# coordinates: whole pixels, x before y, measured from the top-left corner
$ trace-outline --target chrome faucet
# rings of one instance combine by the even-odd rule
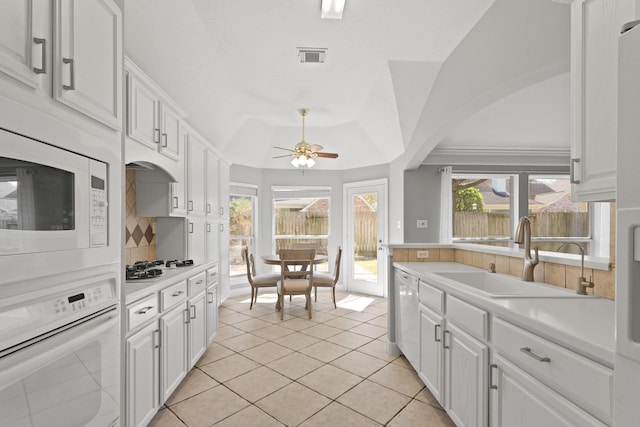
[[[577,246],[580,250],[581,254],[581,273],[578,279],[578,288],[576,293],[580,295],[587,295],[586,288],[594,288],[594,283],[591,278],[588,282],[584,276],[584,247],[578,243],[572,242],[567,242],[558,247],[556,250],[557,251],[566,246],[571,245]]]
[[[525,255],[522,276],[522,280],[530,282],[534,281],[534,276],[533,274],[535,266],[539,263],[538,248],[534,248],[535,252],[535,256],[531,258],[531,227],[529,218],[525,216],[520,218],[514,238],[514,243],[523,244],[525,245],[524,250]]]

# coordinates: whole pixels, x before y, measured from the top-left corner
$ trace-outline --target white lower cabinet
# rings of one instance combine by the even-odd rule
[[[187,327],[186,320],[189,315],[189,311],[181,304],[166,313],[160,318],[161,344],[161,381],[162,385],[161,394],[161,398],[162,402],[166,401],[184,378],[187,372]]]
[[[206,305],[207,314],[206,319],[207,343],[211,343],[217,333],[218,329],[217,321],[218,319],[217,289],[218,287],[214,285],[207,288],[206,295],[207,300]]]
[[[155,414],[159,404],[159,346],[159,332],[156,321],[130,337],[126,341],[126,358],[127,362],[126,375],[126,387],[127,391],[126,408],[126,424],[131,427],[146,426]]]
[[[206,300],[206,293],[202,292],[188,301],[188,309],[189,313],[188,320],[189,363],[189,369],[193,367],[198,360],[205,352],[207,345],[206,314],[207,307]]]
[[[443,402],[443,392],[444,378],[442,337],[444,321],[442,316],[420,304],[420,369],[418,373],[420,377],[436,399],[441,405]]]
[[[491,427],[537,427],[541,426],[550,427],[581,427],[596,426],[601,427],[606,426],[565,398],[499,355],[494,355],[491,371]]]
[[[449,322],[442,337],[445,357],[445,382],[446,386],[445,407],[449,415],[458,427],[483,427],[488,425],[487,376],[488,359],[489,351],[488,346],[482,343]]]

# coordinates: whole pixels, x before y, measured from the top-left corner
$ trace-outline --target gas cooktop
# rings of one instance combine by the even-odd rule
[[[170,260],[165,262],[164,260],[142,261],[137,261],[132,265],[128,265],[125,267],[126,275],[126,281],[142,280],[145,279],[155,278],[163,274],[163,271],[168,268],[192,266],[194,264],[192,259],[185,260]]]

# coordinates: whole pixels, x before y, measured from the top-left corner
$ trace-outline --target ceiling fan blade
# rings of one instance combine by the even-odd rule
[[[294,152],[294,150],[287,148],[280,147],[274,146],[273,148],[279,149],[287,151]]]
[[[317,152],[323,149],[323,147],[319,145],[315,144],[312,145],[307,148],[312,152]]]
[[[318,152],[313,153],[318,157],[329,158],[338,158],[338,154],[336,153]]]
[[[273,156],[272,158],[274,159],[279,158],[290,157],[294,154],[286,154],[288,155]]]

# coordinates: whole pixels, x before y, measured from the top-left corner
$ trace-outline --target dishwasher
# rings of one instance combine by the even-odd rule
[[[396,297],[396,333],[397,345],[416,371],[419,371],[419,356],[420,322],[418,284],[418,278],[411,275],[399,269],[395,269],[394,277]]]

